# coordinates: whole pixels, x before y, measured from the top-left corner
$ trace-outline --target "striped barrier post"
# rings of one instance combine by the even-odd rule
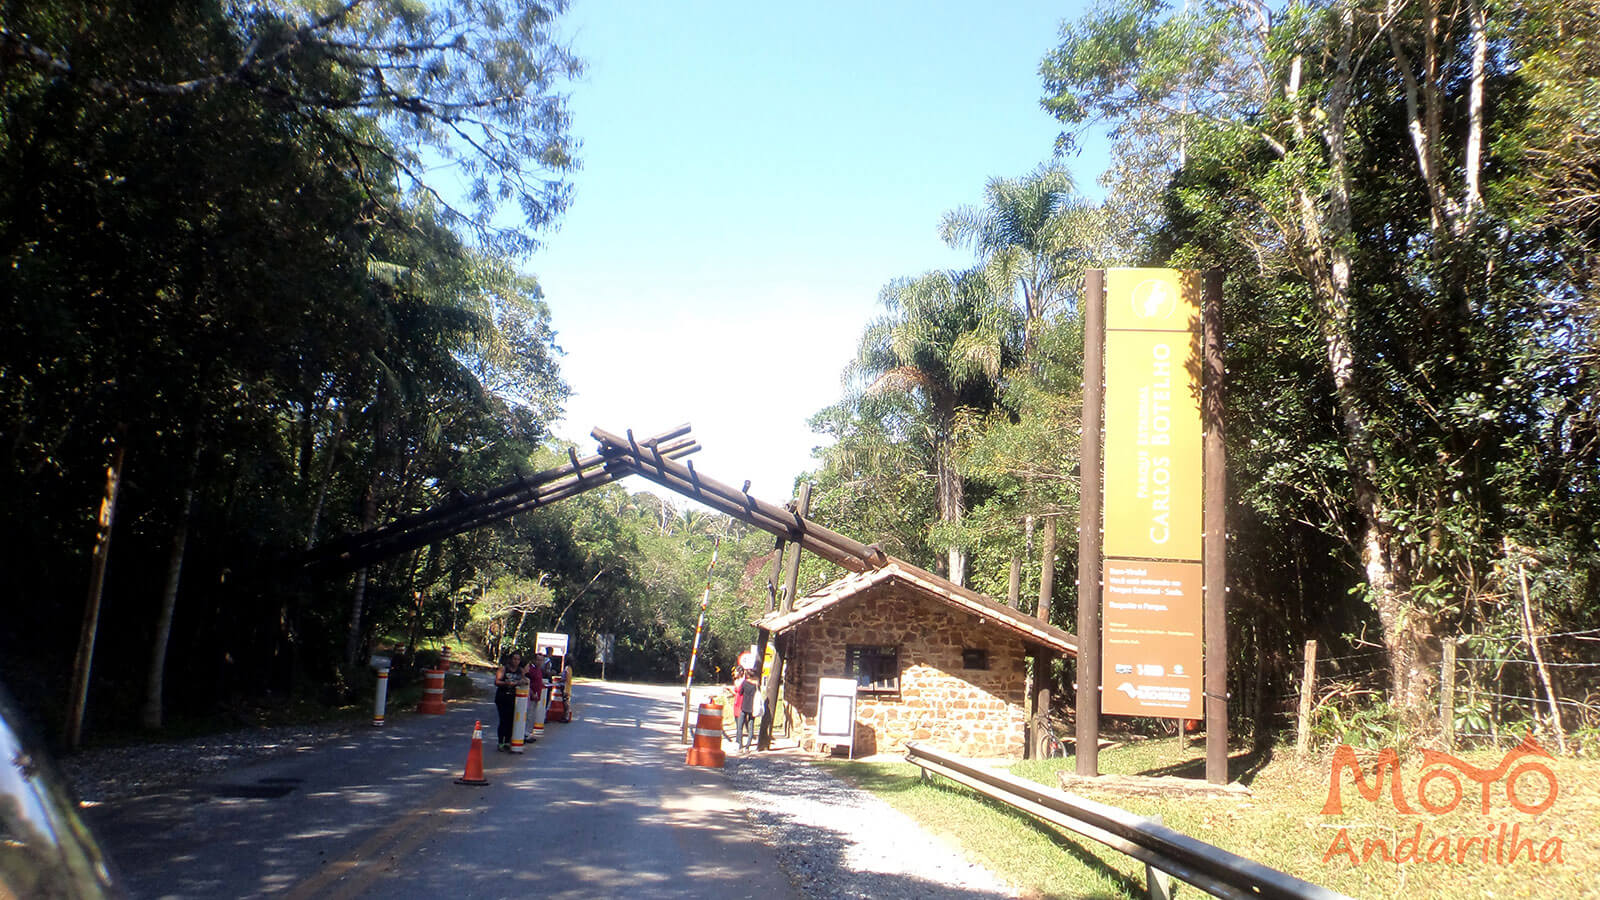
[[[532,734],[532,741],[536,742],[544,733],[550,688],[547,686],[539,692],[539,696],[531,700]]]
[[[375,694],[375,703],[372,724],[375,728],[384,726],[385,716],[386,698],[389,674],[389,669],[386,665],[377,669],[377,682]]]
[[[516,690],[510,752],[519,754],[525,751],[524,731],[526,726],[529,701],[529,687],[525,682],[517,686]]]

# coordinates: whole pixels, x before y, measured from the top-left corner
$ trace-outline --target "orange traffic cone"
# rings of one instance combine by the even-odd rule
[[[482,744],[483,736],[481,721],[476,721],[463,776],[454,782],[458,784],[478,786],[490,784],[484,777]]]

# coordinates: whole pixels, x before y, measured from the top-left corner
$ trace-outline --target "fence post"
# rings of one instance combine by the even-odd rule
[[[1172,878],[1168,873],[1156,868],[1147,862],[1145,866],[1147,890],[1150,900],[1172,900],[1173,895]],[[1145,820],[1151,823],[1159,825],[1163,824],[1162,816],[1158,814]],[[1180,723],[1180,736],[1183,729]]]
[[[1452,639],[1443,642],[1443,656],[1440,685],[1440,724],[1445,752],[1454,752],[1454,694],[1456,651],[1456,642]]]
[[[1303,757],[1309,749],[1310,739],[1309,726],[1313,708],[1313,700],[1315,689],[1315,665],[1317,653],[1317,640],[1308,640],[1305,645],[1304,673],[1301,688],[1299,715],[1297,725],[1297,737],[1296,752]]]

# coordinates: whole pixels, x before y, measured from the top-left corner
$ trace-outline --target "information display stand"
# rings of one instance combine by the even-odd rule
[[[853,759],[857,681],[849,678],[825,678],[819,678],[819,696],[817,718],[817,735],[819,742],[831,745],[843,743],[847,746],[850,758]]]

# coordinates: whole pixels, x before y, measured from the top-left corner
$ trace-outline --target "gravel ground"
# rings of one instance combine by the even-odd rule
[[[801,894],[809,898],[927,898],[954,900],[1021,896],[986,870],[967,861],[957,847],[924,831],[915,822],[876,797],[792,756],[730,756],[725,769],[729,784],[744,801],[753,824],[764,841],[775,848],[780,862]]]
[[[166,786],[187,782],[198,776],[221,772],[235,765],[298,752],[347,735],[361,723],[333,722],[318,724],[253,728],[173,742],[89,749],[61,760],[60,768],[82,801],[102,802],[154,792]]]

